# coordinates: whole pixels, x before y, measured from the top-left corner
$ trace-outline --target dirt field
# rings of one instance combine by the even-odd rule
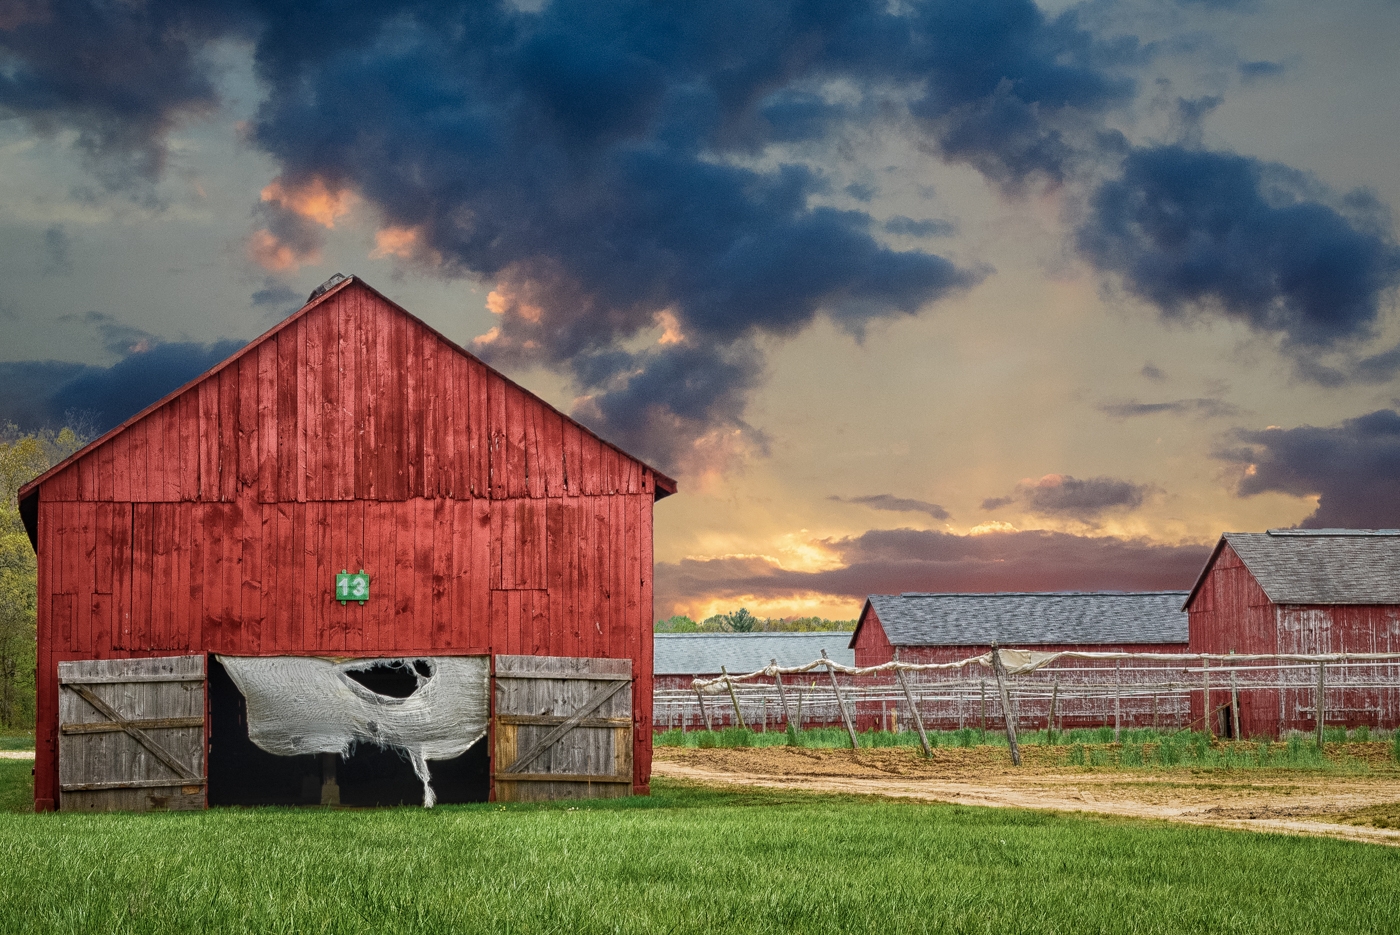
[[[1371,765],[1368,771],[1316,772],[1292,769],[1211,770],[1068,767],[1055,763],[1050,749],[1027,747],[1022,768],[1012,766],[1006,751],[993,748],[938,749],[928,761],[911,749],[825,750],[780,747],[727,749],[656,748],[653,769],[655,775],[701,783],[901,797],[968,805],[1049,809],[1185,822],[1238,829],[1328,836],[1400,846],[1400,772],[1390,760],[1387,744],[1352,745],[1353,755]]]

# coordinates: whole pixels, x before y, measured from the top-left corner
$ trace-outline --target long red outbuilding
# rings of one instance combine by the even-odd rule
[[[40,810],[96,792],[59,779],[61,737],[157,735],[161,718],[99,715],[77,700],[88,724],[60,725],[60,669],[74,692],[93,691],[118,677],[93,673],[94,660],[207,657],[210,731],[219,720],[218,656],[360,658],[552,656],[629,661],[633,675],[631,749],[616,755],[637,793],[648,789],[651,747],[652,503],[676,490],[674,481],[603,440],[489,367],[353,276],[319,291],[303,308],[205,374],[109,432],[20,490],[20,509],[38,556],[38,684],[35,799]],[[340,572],[367,574],[369,600],[341,602],[335,592]],[[128,665],[127,682],[193,676],[142,674]],[[152,745],[132,742],[130,757],[161,757]],[[115,780],[139,791],[160,780]],[[244,769],[228,783],[256,781]]]
[[[1219,540],[1184,603],[1190,618],[1190,651],[1201,653],[1283,654],[1400,653],[1400,531],[1356,529],[1276,529],[1261,533],[1225,533]],[[1326,725],[1395,728],[1400,722],[1400,659],[1373,663],[1362,661],[1331,666],[1322,715]],[[1297,687],[1252,690],[1239,694],[1240,728],[1242,735],[1277,735],[1280,731],[1316,729],[1318,714],[1315,667],[1304,662],[1287,662],[1274,679]],[[1212,712],[1231,702],[1225,685],[1217,685],[1211,700]],[[1201,700],[1193,700],[1192,719],[1200,718]]]

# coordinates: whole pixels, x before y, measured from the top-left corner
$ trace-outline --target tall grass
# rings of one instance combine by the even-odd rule
[[[1019,733],[1018,740],[1023,747],[1050,747],[1059,750],[1058,761],[1065,765],[1080,765],[1153,768],[1172,767],[1241,769],[1256,768],[1328,769],[1347,763],[1361,769],[1360,764],[1350,762],[1344,749],[1329,756],[1326,750],[1319,750],[1311,736],[1294,735],[1284,741],[1265,739],[1234,742],[1212,739],[1203,732],[1124,729],[1115,743],[1111,726],[1053,731],[1038,730]],[[725,748],[789,746],[816,749],[850,749],[850,735],[842,728],[815,728],[800,731],[790,724],[786,731],[761,732],[735,727],[714,731],[667,731],[656,734],[655,744],[662,747]],[[928,731],[931,748],[1007,747],[1005,732],[966,728],[952,731]],[[917,732],[892,732],[870,730],[856,734],[860,749],[920,746]],[[1367,742],[1372,736],[1365,727],[1348,732],[1345,728],[1327,728],[1326,743]],[[1400,731],[1392,742],[1395,759],[1400,763]]]

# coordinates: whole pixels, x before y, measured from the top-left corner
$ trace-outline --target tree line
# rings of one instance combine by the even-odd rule
[[[33,728],[35,712],[37,573],[36,555],[24,529],[18,509],[17,494],[21,487],[84,445],[90,432],[82,428],[45,429],[24,434],[12,423],[0,426],[0,729]]]
[[[697,622],[686,615],[675,615],[667,619],[655,621],[654,632],[660,633],[781,632],[803,632],[854,631],[857,620],[833,620],[817,616],[778,618],[761,618],[742,607],[735,611],[725,614],[716,614]]]

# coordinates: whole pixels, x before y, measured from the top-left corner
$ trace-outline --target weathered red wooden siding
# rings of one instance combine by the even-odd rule
[[[856,666],[861,667],[881,664],[892,659],[894,650],[872,604],[867,601],[858,620],[853,645]]]
[[[1280,652],[1274,606],[1260,585],[1230,545],[1225,542],[1213,558],[1206,574],[1189,605],[1189,651],[1204,653],[1255,653],[1266,654]],[[1281,711],[1297,703],[1296,693],[1262,689],[1244,692],[1240,698],[1240,725],[1243,736],[1278,735]],[[1213,712],[1230,703],[1230,686],[1223,675],[1212,680],[1210,705]],[[1191,716],[1193,728],[1202,729],[1205,710],[1200,692],[1191,695]],[[1212,729],[1218,729],[1218,722],[1212,722]]]
[[[1281,605],[1274,609],[1280,652],[1301,653],[1366,652],[1400,652],[1400,607],[1392,605]],[[1328,694],[1327,723],[1337,726],[1366,726],[1391,729],[1400,726],[1400,688],[1335,689]],[[1284,691],[1282,718],[1296,725],[1313,724],[1315,692],[1305,689]],[[1391,685],[1400,685],[1400,664],[1393,662],[1349,670],[1359,676],[1377,677]],[[1336,672],[1329,676],[1334,686],[1341,685]]]
[[[39,673],[36,799],[56,799],[56,665],[63,660],[194,652],[362,655],[523,653],[631,658],[636,676],[635,789],[649,784],[651,741],[652,510],[658,476],[453,345],[358,281],[352,279],[180,393],[92,448],[38,485]],[[371,600],[364,606],[333,601],[334,573],[364,568],[371,576]]]
[[[1230,653],[1262,653],[1400,652],[1400,607],[1385,605],[1275,605],[1229,544],[1225,542],[1209,566],[1189,608],[1191,652]],[[1250,690],[1240,696],[1241,733],[1246,736],[1277,735],[1280,730],[1315,730],[1316,723],[1315,677],[1310,667],[1297,676],[1306,687],[1282,690]],[[1400,721],[1400,689],[1336,689],[1339,679],[1334,671],[1328,698],[1328,724],[1394,728]],[[1229,683],[1223,679],[1213,681],[1211,704],[1214,710],[1229,703]],[[1400,682],[1396,664],[1379,665],[1375,672]],[[1193,699],[1192,717],[1199,720],[1202,707],[1199,693]]]

